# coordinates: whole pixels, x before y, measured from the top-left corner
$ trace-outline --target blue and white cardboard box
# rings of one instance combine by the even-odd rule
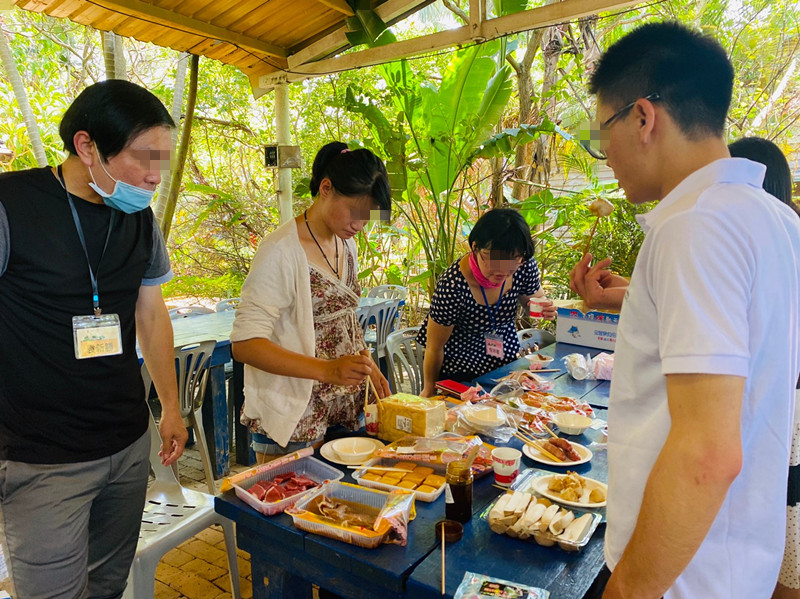
[[[585,311],[573,305],[564,305],[557,308],[558,317],[556,324],[556,341],[613,351],[615,349],[619,317],[618,313],[591,310]]]

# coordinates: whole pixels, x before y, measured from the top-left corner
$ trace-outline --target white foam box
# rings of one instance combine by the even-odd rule
[[[585,310],[581,303],[580,307],[573,304],[558,305],[557,310],[558,315],[556,323],[556,338],[557,342],[567,343],[613,351],[615,349],[619,319],[619,313],[591,310]]]

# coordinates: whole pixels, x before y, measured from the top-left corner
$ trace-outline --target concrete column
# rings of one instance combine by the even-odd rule
[[[280,83],[275,86],[275,113],[278,145],[291,145],[290,132],[289,89],[289,83]],[[279,200],[280,222],[285,223],[293,218],[293,201],[292,168],[279,168],[276,193]]]

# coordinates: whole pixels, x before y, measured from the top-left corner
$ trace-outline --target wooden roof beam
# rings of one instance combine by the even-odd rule
[[[322,58],[349,46],[349,42],[345,35],[346,27],[342,26],[326,36],[290,55],[287,60],[290,68]],[[391,22],[402,15],[414,10],[419,6],[429,4],[431,0],[388,0],[377,6],[374,10],[378,17],[385,23]]]
[[[92,0],[95,4],[113,12],[140,19],[151,21],[159,25],[181,30],[186,33],[198,35],[234,44],[244,49],[280,58],[286,58],[288,54],[286,49],[264,41],[232,32],[224,28],[137,0]]]
[[[354,16],[354,12],[350,6],[345,0],[316,0],[326,6],[343,14],[347,16]]]
[[[477,40],[485,41],[537,28],[548,26],[607,11],[638,4],[641,0],[563,0],[558,2],[513,14],[487,20],[475,19],[470,25],[421,37],[363,50],[359,52],[309,63],[298,63],[297,59],[301,52],[288,57],[289,70],[273,74],[260,77],[258,87],[268,89],[276,82],[301,80],[308,77],[379,64],[464,44]]]

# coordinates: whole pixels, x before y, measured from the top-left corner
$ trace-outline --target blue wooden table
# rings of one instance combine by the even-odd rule
[[[441,592],[439,543],[435,539],[434,524],[445,516],[443,496],[431,503],[417,502],[417,518],[410,524],[408,546],[382,545],[375,549],[365,549],[295,529],[286,514],[268,517],[258,513],[228,492],[216,498],[216,510],[236,523],[238,546],[251,554],[254,599],[310,599],[312,583],[351,599],[371,599],[443,597]],[[475,481],[473,491],[473,519],[466,525],[463,540],[447,546],[446,597],[451,598],[466,571],[473,571],[549,589],[553,598],[579,599],[585,595],[603,565],[603,524],[582,552],[575,554],[492,533],[480,515],[502,491],[494,488],[492,474]],[[574,468],[578,473],[607,482],[607,464],[603,432],[589,429],[583,436],[569,438],[585,445],[592,445],[594,456],[591,462]],[[544,466],[524,456],[523,467],[563,472],[565,468]],[[605,409],[596,409],[596,416],[605,420]],[[513,438],[507,445],[521,448],[521,443]],[[346,482],[353,482],[349,470],[344,470]],[[569,353],[563,346],[552,350]],[[587,350],[571,345],[572,349]],[[593,387],[585,395],[592,395]]]
[[[554,357],[553,361],[546,367],[550,369],[559,369],[559,372],[543,373],[538,376],[555,381],[555,386],[551,392],[556,395],[567,396],[586,401],[593,407],[607,408],[610,386],[610,381],[586,380],[576,380],[567,373],[563,358],[572,353],[594,356],[598,354],[603,350],[564,343],[556,343],[537,351],[542,355]],[[475,379],[481,386],[488,391],[494,387],[500,378],[516,370],[529,370],[529,363],[527,359],[521,358]]]

